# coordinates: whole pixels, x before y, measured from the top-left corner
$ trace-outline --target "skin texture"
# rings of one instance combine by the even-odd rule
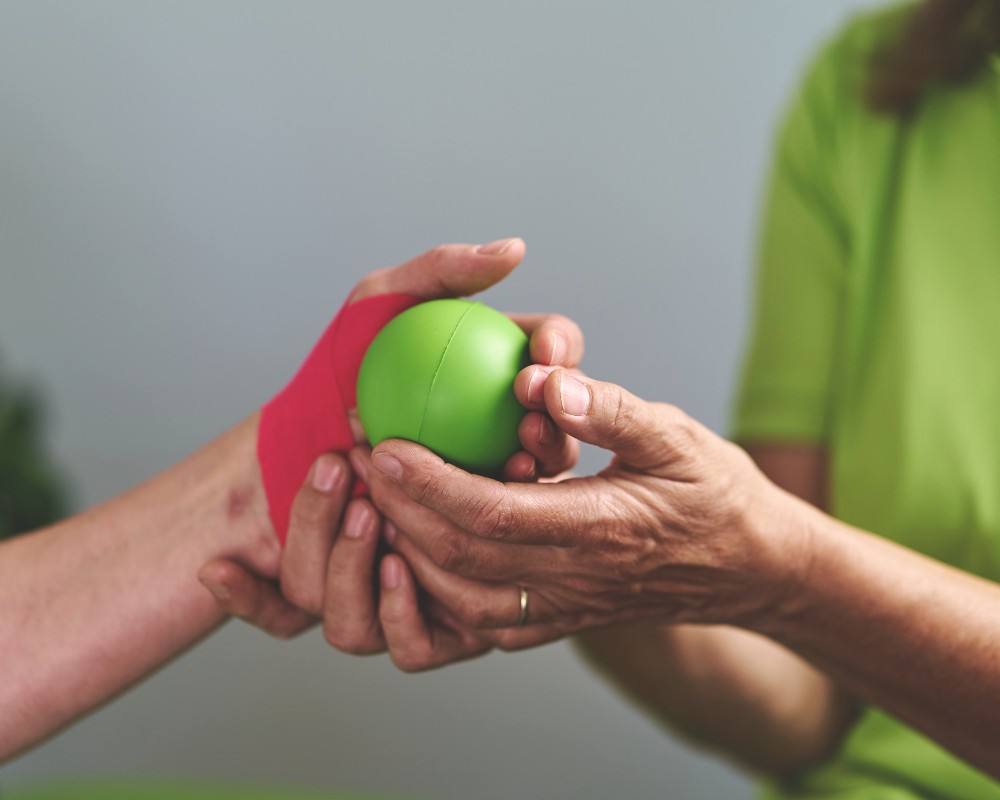
[[[391,652],[398,665],[405,667],[412,651],[419,653],[421,666],[439,665],[482,654],[493,646],[491,638],[462,624],[453,614],[426,597],[418,604],[418,589],[404,560],[395,555],[383,556],[379,544],[391,538],[393,531],[367,498],[346,501],[347,483],[324,489],[306,487],[296,500],[285,550],[280,559],[280,585],[237,560],[221,557],[207,562],[198,576],[216,598],[221,610],[281,638],[296,635],[322,622],[325,638],[335,648],[358,655],[389,651],[391,641],[400,645]],[[476,249],[469,245],[444,245],[398,267],[370,273],[351,294],[352,301],[387,292],[405,292],[426,299],[474,294],[505,278],[522,259],[526,248],[520,239],[506,239]],[[578,459],[578,442],[557,430],[543,412],[528,410],[518,429],[523,450],[510,456],[503,477],[514,482],[532,481],[560,474]],[[550,314],[510,314],[510,318],[529,335],[530,360],[540,365],[575,367],[583,356],[583,336],[576,324],[562,316]],[[364,447],[350,458],[358,478],[365,482],[368,468]],[[329,453],[319,461],[351,471],[342,458]],[[363,430],[355,428],[357,442],[364,442]]]
[[[258,414],[254,414],[170,469],[118,497],[50,527],[16,537],[0,545],[0,761],[20,753],[116,695],[206,636],[227,618],[222,606],[230,604],[278,636],[288,637],[317,620],[309,610],[321,608],[326,592],[333,598],[355,584],[360,574],[348,560],[346,570],[328,572],[326,566],[345,508],[349,544],[371,548],[375,540],[374,512],[367,500],[347,504],[353,475],[345,457],[330,454],[319,458],[294,503],[288,548],[282,552],[270,523],[256,453]],[[426,297],[477,292],[507,276],[524,254],[523,241],[511,238],[483,246],[447,244],[400,266],[371,273],[352,293],[355,299],[383,291],[407,291]],[[570,363],[579,335],[575,326],[562,318],[535,315],[517,319],[532,337],[532,354],[543,363]],[[574,444],[550,427],[548,445],[529,440],[529,448],[511,458],[506,475],[525,480],[556,469],[576,452]],[[545,426],[537,411],[522,424],[529,437]],[[341,587],[341,574],[354,582]]]
[[[575,642],[585,659],[630,699],[667,728],[728,757],[757,772],[783,777],[823,758],[835,748],[858,715],[858,701],[839,684],[788,649],[763,636],[730,626],[669,625],[643,622],[602,628],[580,634]],[[761,471],[775,484],[819,508],[825,508],[827,456],[821,448],[781,444],[748,445],[747,451]]]
[[[0,759],[10,758],[108,699],[197,642],[222,622],[224,616],[196,578],[197,569],[208,559],[220,555],[239,560],[265,575],[276,575],[280,550],[267,519],[255,456],[256,414],[159,476],[95,508],[46,529],[9,540],[0,547],[0,652],[4,653],[0,673]]]
[[[561,431],[614,453],[610,466],[597,475],[549,484],[503,483],[461,472],[413,443],[393,441],[380,444],[372,454],[369,479],[373,500],[399,529],[392,546],[404,555],[419,584],[470,628],[490,633],[501,646],[519,646],[530,635],[542,640],[616,624],[645,622],[660,625],[726,625],[766,637],[818,668],[851,695],[887,710],[986,773],[1000,778],[1000,731],[995,698],[1000,697],[999,587],[833,519],[768,479],[743,450],[720,438],[670,405],[645,402],[616,386],[553,370],[539,377],[534,366],[520,377],[527,402],[544,408]],[[516,629],[518,585],[530,590],[528,625]],[[411,653],[407,668],[421,668]]]

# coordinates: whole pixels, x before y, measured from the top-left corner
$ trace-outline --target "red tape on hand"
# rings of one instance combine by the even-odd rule
[[[331,323],[289,384],[263,407],[259,426],[257,452],[271,520],[279,540],[283,546],[287,536],[293,500],[302,486],[315,459],[325,452],[348,452],[355,444],[348,419],[348,411],[356,406],[356,384],[361,362],[371,342],[382,328],[399,313],[420,302],[418,298],[402,294],[382,294],[345,305]]]

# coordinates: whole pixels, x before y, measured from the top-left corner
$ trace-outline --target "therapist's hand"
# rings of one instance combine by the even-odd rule
[[[562,432],[611,451],[615,457],[599,475],[545,484],[503,483],[463,472],[418,445],[398,440],[381,443],[373,452],[369,483],[374,503],[399,529],[392,546],[408,562],[418,584],[468,626],[493,635],[500,644],[533,631],[541,640],[599,626],[642,618],[668,623],[727,623],[748,626],[783,602],[782,587],[808,564],[808,539],[778,540],[771,532],[788,528],[771,522],[789,510],[788,496],[771,484],[740,448],[720,438],[673,406],[643,401],[617,386],[571,375],[568,371],[530,367],[519,376],[517,387],[523,402],[546,410]],[[528,626],[511,630],[520,618],[519,587],[527,588],[529,600]]]

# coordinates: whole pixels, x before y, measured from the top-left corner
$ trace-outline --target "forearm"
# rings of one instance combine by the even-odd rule
[[[786,670],[767,665],[767,654],[727,650],[726,641],[690,638],[721,636],[725,628],[678,629],[667,638],[650,625],[641,636],[633,629],[594,634],[587,644],[592,656],[632,695],[671,726],[725,750],[749,764],[772,771],[785,771],[771,756],[785,747],[793,769],[833,748],[852,720],[852,696],[882,708],[983,770],[1000,778],[1000,633],[1000,586],[947,566],[874,535],[851,528],[785,492],[768,497],[768,513],[753,520],[744,534],[754,542],[795,542],[795,562],[753,570],[762,586],[782,586],[781,602],[767,604],[753,617],[730,620],[791,650]],[[755,728],[760,734],[757,741],[741,732]],[[812,694],[813,705],[796,702]]]
[[[257,419],[256,414],[171,469],[116,498],[50,528],[13,539],[0,547],[0,654],[0,759],[11,756],[116,694],[198,640],[221,622],[223,615],[196,577],[199,567],[213,557],[227,556],[248,562],[259,574],[275,574],[279,549],[268,524],[255,457]]]
[[[811,568],[789,585],[783,609],[753,627],[812,661],[870,703],[879,706],[993,776],[1000,775],[1000,586],[947,566],[874,535],[858,531],[790,498],[799,508],[785,517],[788,535],[808,536],[812,544]]]
[[[753,633],[724,626],[666,626],[644,623],[603,629],[579,636],[577,642],[588,661],[666,728],[723,754],[753,771],[781,776],[824,757],[835,744],[856,716],[856,704],[836,684],[787,649]]]

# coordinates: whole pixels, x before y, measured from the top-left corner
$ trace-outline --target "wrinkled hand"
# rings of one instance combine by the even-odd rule
[[[463,472],[416,444],[397,440],[380,443],[372,455],[369,483],[373,501],[399,529],[392,547],[406,559],[419,584],[468,627],[507,635],[519,619],[518,586],[529,590],[528,625],[515,634],[534,633],[540,640],[603,625],[646,617],[665,623],[742,623],[776,604],[786,575],[802,563],[803,542],[773,541],[768,520],[783,507],[783,493],[768,481],[740,448],[720,438],[673,406],[643,401],[614,385],[534,366],[520,373],[515,387],[523,404],[546,410],[562,432],[615,453],[610,465],[597,475],[544,484],[503,483]]]
[[[420,599],[407,566],[396,556],[382,559],[379,544],[382,519],[367,499],[348,500],[353,476],[345,460],[334,453],[320,457],[294,502],[287,543],[281,559],[279,584],[266,580],[233,561],[218,560],[205,565],[198,575],[225,611],[282,638],[292,637],[323,619],[325,636],[333,645],[348,652],[365,653],[392,650],[393,642],[427,640],[435,664],[481,653],[491,645],[482,636],[460,626],[452,615],[428,598]],[[523,257],[524,243],[516,238],[478,247],[470,245],[444,245],[398,267],[375,271],[362,280],[350,295],[351,302],[386,292],[403,292],[427,299],[474,294],[505,278]],[[524,481],[560,474],[577,462],[578,444],[553,426],[544,413],[526,413],[519,430],[523,450],[511,456],[503,474],[510,481]],[[523,314],[510,316],[529,336],[531,360],[542,365],[576,366],[583,354],[583,337],[577,325],[559,315]],[[406,667],[407,656],[400,647],[397,662]],[[363,433],[354,418],[356,439],[363,442]]]

